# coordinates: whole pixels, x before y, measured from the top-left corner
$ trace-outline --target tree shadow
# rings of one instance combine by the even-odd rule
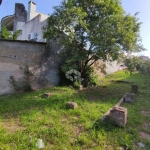
[[[7,96],[0,96],[0,115],[5,117],[11,118],[9,117],[18,116],[21,112],[28,111],[29,111],[33,109],[41,110],[45,108],[46,107],[53,109],[60,110],[68,110],[66,107],[66,103],[69,101],[74,101],[78,103],[82,104],[83,101],[87,101],[90,103],[102,103],[109,104],[113,106],[117,103],[124,94],[131,91],[131,89],[132,83],[128,82],[120,82],[110,81],[110,83],[106,85],[102,85],[98,87],[93,87],[79,91],[75,91],[69,88],[63,87],[50,88],[38,91],[27,93],[19,94],[15,94]],[[121,80],[130,81],[131,81],[135,78],[133,77],[138,78],[137,77],[136,73],[135,76],[133,73],[133,75],[127,78]],[[43,97],[44,92],[51,92],[52,96],[48,98]],[[141,82],[134,82],[137,84],[143,84],[143,81],[145,81],[145,79],[139,81]]]
[[[70,98],[70,94],[69,94],[64,90],[58,90],[50,88],[50,89],[46,91],[50,91],[53,93],[51,97],[47,98],[42,95],[46,92],[44,91],[34,92],[18,94],[15,94],[7,96],[1,96],[0,99],[0,115],[4,117],[5,118],[10,118],[15,116],[16,118],[21,113],[26,111],[30,111],[34,109],[41,110],[42,110],[46,107],[48,107],[52,109],[62,109],[66,110],[66,103],[69,99]],[[57,93],[58,91],[59,95],[58,96],[54,93]],[[64,93],[65,92],[67,93]]]
[[[122,128],[118,126],[117,125],[117,124],[108,117],[107,117],[102,121],[99,120],[101,119],[97,119],[93,124],[92,129],[96,129],[94,130],[99,131],[103,129],[103,130],[107,132],[111,132],[115,130],[117,128]]]

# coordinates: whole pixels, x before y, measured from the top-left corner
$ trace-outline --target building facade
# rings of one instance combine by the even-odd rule
[[[36,4],[31,0],[28,3],[28,13],[26,10],[24,5],[20,3],[15,3],[15,8],[14,15],[11,15],[3,17],[1,21],[1,28],[4,26],[6,26],[9,31],[13,34],[16,30],[20,30],[20,33],[17,39],[20,40],[28,40],[40,42],[45,42],[45,41],[42,36],[42,30],[45,25],[46,27],[46,21],[49,16],[42,13],[36,11]]]

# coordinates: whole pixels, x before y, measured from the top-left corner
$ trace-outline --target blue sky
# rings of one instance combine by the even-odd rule
[[[141,28],[141,32],[140,32],[142,39],[144,47],[149,51],[142,52],[143,55],[146,55],[150,57],[150,41],[149,43],[150,37],[150,18],[149,20],[150,14],[150,0],[122,0],[122,4],[125,11],[130,14],[133,15],[136,13],[134,12],[140,12],[140,14],[138,16],[140,20],[140,22],[142,22]],[[0,7],[0,20],[5,16],[14,14],[14,10],[15,2],[18,3],[23,3],[25,6],[27,11],[28,0],[3,0],[3,2],[1,6]],[[34,0],[34,1],[37,5],[37,11],[46,14],[51,14],[53,11],[53,6],[56,6],[60,4],[62,0]]]

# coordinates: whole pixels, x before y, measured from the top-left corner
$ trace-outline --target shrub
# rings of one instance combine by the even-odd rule
[[[23,77],[18,79],[17,81],[14,76],[10,76],[10,77],[9,81],[12,86],[13,87],[15,91],[20,92],[28,92],[32,91],[32,88],[30,82],[31,84],[31,78],[32,74],[31,71],[30,71],[28,66],[26,66],[23,70],[24,76]]]

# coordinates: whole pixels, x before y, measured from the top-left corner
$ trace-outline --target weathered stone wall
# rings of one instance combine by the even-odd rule
[[[55,86],[59,84],[59,71],[61,64],[63,60],[62,56],[58,54],[60,54],[60,52],[64,50],[62,46],[61,48],[56,42],[50,40],[50,44],[47,48],[46,43],[36,42],[25,41],[11,40],[4,40],[0,39],[0,94],[2,94],[11,93],[13,90],[10,86],[9,80],[10,76],[14,76],[17,79],[23,76],[23,72],[24,71],[19,68],[23,68],[27,65],[32,72],[34,76],[33,77],[32,88],[36,89],[48,86]],[[107,73],[111,73],[117,71],[118,69],[118,64],[115,63],[110,66],[103,62],[102,61],[98,61],[97,63],[92,66],[95,68],[95,73],[99,75],[100,79],[105,74],[101,73],[101,69],[97,69],[97,66],[101,65],[102,66],[105,64]]]
[[[22,77],[22,73],[20,69],[19,65],[18,65],[11,63],[1,63],[0,61],[0,94],[5,94],[10,93],[14,90],[10,87],[11,85],[10,86],[8,79],[9,81],[10,76],[13,76],[17,79],[21,77]]]
[[[26,65],[30,66],[39,65],[42,63],[43,56],[46,48],[46,44],[44,43],[34,42],[34,43],[26,41],[22,41],[6,40],[0,40],[0,62],[3,63],[9,63],[18,65],[23,66],[21,65]]]
[[[23,28],[22,27],[27,21],[27,11],[25,10],[25,6],[23,4],[19,3],[15,3],[15,7],[14,20],[14,27],[13,31],[19,30]]]
[[[45,43],[36,42],[22,41],[2,40],[0,40],[0,94],[2,94],[11,93],[13,89],[11,88],[8,80],[9,80],[10,76],[14,76],[17,79],[23,76],[23,71],[19,68],[21,67],[25,67],[27,64],[31,70],[34,74],[33,79],[33,84],[32,84],[35,89],[43,87],[48,86],[58,85],[59,81],[59,77],[58,75],[60,63],[59,59],[57,59],[57,51],[61,50],[60,47],[52,42],[51,46],[48,48]]]

